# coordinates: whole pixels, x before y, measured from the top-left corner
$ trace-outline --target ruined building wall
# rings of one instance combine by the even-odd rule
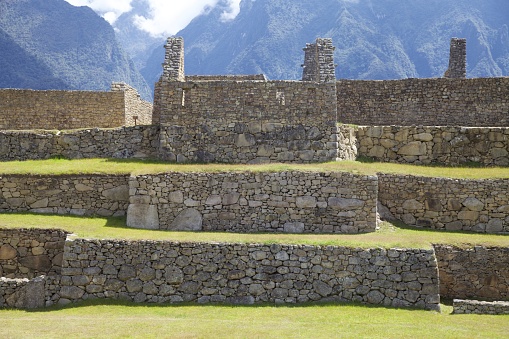
[[[160,108],[161,137],[160,157],[166,160],[182,162],[190,161],[211,162],[250,163],[276,161],[285,162],[311,162],[335,160],[337,156],[337,129],[336,122],[335,85],[284,81],[207,81],[203,82],[168,82],[159,84]]]
[[[444,76],[446,78],[466,78],[466,56],[467,58],[466,49],[466,39],[452,38],[450,44],[450,52],[449,67]]]
[[[461,126],[484,127],[509,127],[509,78],[477,78],[475,79],[412,79],[381,81],[343,80],[337,82],[337,99],[338,121],[344,123],[360,125],[386,126],[390,125],[409,126],[415,125],[424,126]]]
[[[334,53],[335,48],[332,43],[332,39],[328,38],[318,38],[314,44],[307,44],[305,48],[303,49],[305,53],[303,68],[303,72],[302,81],[309,81],[321,83],[328,82],[334,82],[336,78],[335,74]]]
[[[54,130],[88,128],[109,128],[127,125],[134,125],[132,115],[138,115],[145,125],[151,123],[152,105],[140,99],[136,90],[129,86],[121,83],[113,83],[111,92],[74,91],[48,90],[44,91],[12,89],[0,89],[0,130]]]

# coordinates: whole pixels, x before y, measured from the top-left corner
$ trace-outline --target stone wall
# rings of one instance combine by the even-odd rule
[[[7,307],[21,309],[33,309],[45,307],[45,292],[46,278],[43,276],[32,279],[13,279],[0,277],[0,308]]]
[[[466,49],[466,39],[452,38],[450,44],[450,52],[449,65],[448,69],[443,77],[450,78],[466,78],[466,56],[467,58]]]
[[[505,247],[484,247],[478,246],[471,248],[460,248],[452,246],[442,245],[435,245],[435,251],[438,264],[440,281],[440,295],[445,298],[495,300],[509,300],[509,248]]]
[[[252,163],[275,161],[284,162],[314,162],[336,160],[338,141],[336,122],[335,88],[334,84],[323,84],[281,81],[245,81],[241,82],[229,81],[199,81],[197,82],[173,82],[159,84],[160,88],[154,108],[154,116],[160,116],[161,130],[160,158],[170,161]]]
[[[136,90],[126,84],[118,83],[112,83],[112,91],[107,92],[91,91],[32,90],[10,89],[0,89],[0,130],[54,130],[86,128],[107,128],[131,125],[133,115],[138,115],[145,125],[151,123],[152,105],[140,99]]]
[[[0,277],[15,278],[32,278],[44,274],[59,274],[61,270],[64,247],[67,232],[59,230],[43,229],[10,229],[0,228]]]
[[[24,212],[83,215],[118,216],[125,215],[129,201],[128,176],[124,175],[115,176],[111,175],[40,176],[3,175],[0,179],[0,212]]]
[[[379,185],[379,202],[388,208],[395,218],[409,225],[435,229],[456,230],[470,231],[488,233],[509,233],[509,197],[507,193],[509,189],[509,180],[505,179],[493,180],[473,180],[438,178],[419,177],[407,175],[403,176],[378,173]]]
[[[348,233],[371,232],[376,230],[377,177],[361,176],[338,172],[334,173],[294,172],[259,173],[254,172],[226,173],[173,173],[157,175],[141,175],[130,179],[131,204],[128,213],[128,225],[132,227],[178,230],[196,230],[237,232]]]
[[[509,302],[499,301],[490,302],[474,300],[468,300],[454,299],[453,304],[453,314],[489,314],[493,315],[504,314],[509,314]]]
[[[335,48],[332,43],[332,39],[328,38],[318,38],[314,44],[306,44],[306,47],[303,49],[305,53],[303,68],[303,72],[302,81],[325,82],[332,82],[336,80],[335,70],[336,66],[334,63],[334,52]]]
[[[45,159],[59,157],[70,159],[93,158],[156,158],[159,139],[159,128],[155,126],[139,126],[135,127],[123,127],[111,129],[90,129],[63,131],[0,131],[0,161]]]
[[[188,127],[176,126],[161,126],[159,158],[166,161],[182,163],[190,162],[195,163],[231,163],[254,164],[274,162],[291,163],[305,163],[335,161],[338,156],[338,130],[334,123],[325,124],[320,127],[313,127],[302,125],[285,125],[278,123],[265,123],[254,121],[247,123],[238,122],[229,124],[219,125],[212,121],[207,125],[200,125]]]
[[[449,127],[417,126],[406,127],[402,126],[361,126],[356,129],[356,138],[359,146],[358,155],[370,157],[383,162],[422,164],[436,163],[449,165],[458,165],[470,162],[475,162],[487,166],[509,166],[509,128]]]
[[[440,126],[509,127],[509,77],[499,78],[452,79],[412,79],[381,81],[342,80],[337,82],[337,98],[338,122],[360,125],[382,126],[395,125],[410,126],[414,125]]]
[[[153,107],[152,103],[142,100],[137,90],[130,86],[124,83],[113,83],[111,87],[111,91],[120,91],[124,93],[125,107],[124,122],[121,126],[152,125],[152,111]]]
[[[407,306],[439,310],[438,275],[433,250],[389,249],[361,249],[329,246],[220,244],[182,243],[145,241],[82,240],[67,241],[61,280],[58,286],[53,286],[54,294],[47,297],[47,304],[72,302],[92,298],[121,298],[138,302],[163,303],[196,302],[200,303],[223,302],[235,304],[250,304],[263,302],[290,303],[317,301],[353,301],[399,307]]]

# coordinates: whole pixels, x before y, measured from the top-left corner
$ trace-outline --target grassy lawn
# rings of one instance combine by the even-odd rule
[[[433,243],[451,244],[460,246],[480,244],[484,245],[509,247],[509,235],[497,235],[429,230],[408,227],[400,223],[393,223],[383,222],[379,230],[372,233],[346,235],[348,234],[272,234],[264,233],[248,234],[213,232],[180,232],[145,230],[126,228],[124,218],[86,218],[80,217],[30,214],[0,214],[0,227],[19,228],[56,228],[66,230],[84,238],[104,239],[153,240],[167,240],[183,242],[216,242],[239,243],[269,243],[343,246],[369,248],[430,248]]]
[[[509,178],[509,168],[505,167],[483,168],[455,167],[421,166],[384,163],[379,163],[352,161],[335,162],[312,164],[280,164],[248,165],[210,164],[194,164],[189,165],[171,164],[157,161],[112,159],[91,159],[73,160],[52,159],[48,160],[0,162],[0,174],[34,174],[38,175],[61,174],[128,174],[157,173],[173,171],[190,172],[257,171],[273,172],[278,171],[343,171],[358,174],[373,175],[377,172],[399,174],[410,174],[420,176],[477,179]]]
[[[427,311],[373,307],[350,304],[339,305],[255,306],[193,305],[178,306],[144,305],[108,301],[79,304],[75,307],[55,308],[32,312],[17,310],[0,310],[0,338],[125,338],[129,337],[158,338],[416,338],[507,338],[509,334],[509,316],[469,315],[450,315],[451,307],[444,306],[445,311],[439,313]]]

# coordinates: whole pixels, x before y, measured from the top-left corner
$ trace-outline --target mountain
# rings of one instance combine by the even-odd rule
[[[51,89],[108,90],[113,81],[125,82],[138,89],[141,96],[146,99],[151,99],[151,90],[128,56],[117,42],[113,28],[88,7],[75,7],[62,0],[0,0],[0,63],[2,71],[0,75],[0,86],[16,88]]]
[[[441,77],[448,67],[449,45],[451,37],[467,38],[467,77],[509,76],[509,2],[504,0],[272,0],[242,0],[240,13],[234,20],[225,22],[220,19],[224,9],[220,6],[196,18],[176,35],[184,37],[186,52],[185,68],[186,74],[243,74],[264,73],[271,79],[301,79],[302,47],[320,37],[331,37],[336,47],[335,60],[338,65],[336,73],[338,78],[357,79],[395,79],[415,77]],[[150,54],[142,73],[149,84],[153,84],[159,76],[164,56],[162,43]]]

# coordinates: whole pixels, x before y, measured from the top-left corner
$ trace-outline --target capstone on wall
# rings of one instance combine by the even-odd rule
[[[350,143],[358,143],[358,156],[366,156],[384,162],[419,164],[429,164],[434,163],[450,165],[459,165],[471,162],[479,163],[485,166],[509,166],[509,128],[451,127],[421,126],[360,126],[354,130],[353,127]]]
[[[414,79],[374,81],[348,80],[341,80],[337,82],[337,101],[338,121],[349,124],[379,126],[395,125],[410,126],[414,125],[445,126],[498,127],[509,127],[509,76],[500,78],[448,79]]]
[[[194,302],[203,303],[223,302],[235,304],[250,304],[264,302],[289,303],[317,301],[352,301],[398,307],[415,307],[435,310],[439,309],[438,273],[433,250],[393,249],[364,249],[328,246],[324,247],[304,245],[280,245],[216,244],[140,241],[92,240],[76,239],[67,241],[60,281],[54,281],[54,286],[47,286],[48,293],[46,304],[73,302],[93,298],[104,298],[125,299],[137,302],[164,303]]]
[[[57,214],[112,216],[121,216],[126,214],[129,200],[128,176],[101,175],[65,176],[37,176],[5,175],[0,177],[0,212],[26,212]]]
[[[122,127],[110,129],[86,129],[63,131],[0,131],[0,160],[4,161],[21,160],[33,160],[63,157],[69,159],[94,158],[156,158],[159,139],[159,128],[155,126],[137,126],[135,127]]]
[[[485,301],[471,300],[453,299],[453,314],[489,314],[494,315],[505,314],[509,314],[509,302],[499,301],[495,301],[491,302]]]
[[[132,227],[178,230],[194,230],[244,232],[337,233],[355,233],[376,231],[377,178],[373,176],[362,176],[339,172],[331,173],[295,172],[185,173],[172,173],[157,175],[142,175],[130,178],[130,203],[127,224]]]
[[[379,202],[388,208],[395,218],[402,221],[406,224],[435,229],[471,231],[485,233],[509,233],[509,181],[505,179],[491,180],[475,180],[419,177],[408,175],[395,175],[378,173],[379,187]]]
[[[60,230],[42,229],[14,229],[0,228],[0,277],[13,278],[33,278],[40,275],[52,275],[59,274],[61,270],[64,247],[65,242],[68,232]]]
[[[139,97],[135,89],[125,84],[113,83],[112,90],[108,92],[90,91],[32,90],[10,89],[0,89],[0,130],[54,130],[88,128],[94,127],[103,128],[117,127],[132,124],[132,115],[139,115],[140,123],[151,124],[151,104],[143,101]]]
[[[491,300],[509,300],[509,248],[505,247],[488,247],[478,246],[466,248],[462,248],[446,245],[434,245],[439,270],[440,284],[440,295],[444,298],[449,298]]]

